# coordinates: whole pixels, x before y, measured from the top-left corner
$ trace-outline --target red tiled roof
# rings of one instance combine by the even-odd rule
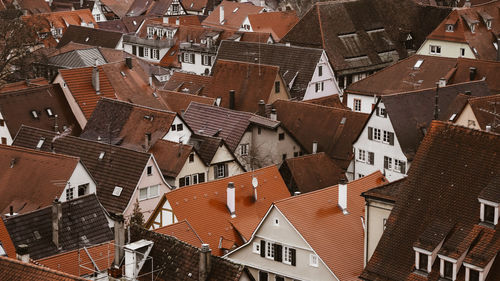
[[[202,22],[203,25],[216,26],[222,26],[226,28],[231,29],[238,30],[247,16],[251,14],[257,14],[263,11],[264,7],[254,6],[251,2],[241,3],[224,0],[219,6],[215,7],[213,12]],[[224,24],[221,25],[220,20],[220,8],[222,5],[224,8]]]
[[[484,97],[470,98],[468,102],[472,109],[481,129],[485,130],[487,126],[491,126],[494,132],[500,133],[500,125],[494,120],[497,120],[499,116],[494,114],[500,112],[500,94],[498,95],[488,96]]]
[[[47,268],[30,263],[24,263],[18,260],[6,257],[0,256],[0,279],[5,281],[24,280],[52,281],[62,281],[79,280],[83,281],[88,280],[77,276],[71,275],[58,271]]]
[[[213,98],[193,95],[188,93],[184,93],[172,91],[168,91],[158,90],[157,93],[162,101],[164,102],[168,109],[175,112],[180,115],[184,113],[190,104],[191,102],[195,102],[210,105],[214,105],[215,99]]]
[[[0,242],[2,247],[5,251],[8,257],[16,259],[16,250],[14,245],[11,239],[7,229],[4,222],[2,218],[0,216]]]
[[[289,11],[285,12],[269,12],[257,14],[252,14],[248,15],[248,18],[252,27],[252,30],[256,32],[268,32],[272,34],[273,38],[276,42],[280,41],[283,36],[299,21],[299,19],[294,11]]]
[[[492,61],[473,59],[462,58],[458,58],[456,67],[457,69],[451,79],[451,83],[459,83],[461,82],[470,81],[470,67],[476,67],[476,74],[474,80],[479,80],[485,78],[485,79],[492,94],[500,94],[500,79],[498,79],[498,74],[500,71],[500,61]]]
[[[110,241],[102,244],[86,247],[86,250],[82,249],[74,250],[60,254],[43,258],[36,261],[38,263],[49,268],[73,275],[80,276],[94,273],[89,269],[93,269],[97,270],[91,262],[95,262],[99,270],[105,270],[111,267],[114,260],[114,241]]]
[[[120,18],[124,17],[127,11],[132,4],[134,2],[131,0],[99,0],[110,9],[114,13]]]
[[[182,241],[191,245],[199,248],[203,242],[196,232],[191,226],[187,220],[184,220],[177,223],[159,228],[152,230],[158,233],[163,234],[174,237]]]
[[[163,88],[164,90],[181,92],[185,92],[196,95],[203,94],[203,90],[211,83],[212,76],[206,76],[186,73],[180,72],[174,72],[170,80],[166,82]]]
[[[49,81],[45,78],[41,77],[41,78],[30,79],[25,81],[16,82],[2,85],[0,88],[0,93],[3,93],[13,91],[22,90],[33,87],[41,86],[49,84]]]
[[[360,216],[364,216],[364,199],[359,195],[363,192],[383,184],[387,181],[380,171],[379,171],[347,184],[347,209],[350,214],[344,215],[338,204],[338,185],[305,194],[288,198],[274,203],[281,212],[331,270],[339,280],[357,280],[363,269],[364,247],[364,231]]]
[[[160,139],[149,149],[148,153],[153,154],[164,177],[169,177],[176,178],[177,176],[185,165],[187,160],[189,156],[193,150],[193,146]]]
[[[266,213],[272,202],[285,198],[289,196],[288,190],[281,177],[276,166],[270,166],[261,169],[231,177],[181,188],[170,192],[165,195],[176,217],[179,221],[187,219],[203,241],[211,246],[214,255],[222,256],[223,252],[218,246],[222,239],[234,241],[238,245],[244,244],[241,235],[245,240],[249,239],[260,220]],[[226,190],[229,182],[234,182],[235,189],[235,208],[236,217],[232,219],[226,204]],[[251,183],[253,175],[257,177],[259,183],[258,189],[258,199],[256,203],[253,197],[254,191]],[[236,223],[236,228],[231,223]]]

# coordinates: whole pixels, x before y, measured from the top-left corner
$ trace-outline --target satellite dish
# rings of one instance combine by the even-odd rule
[[[257,188],[258,184],[258,179],[255,177],[253,177],[252,180],[252,184],[253,188]]]

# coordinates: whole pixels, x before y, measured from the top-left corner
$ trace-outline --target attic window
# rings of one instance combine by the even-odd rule
[[[103,160],[104,156],[105,156],[105,152],[101,152],[99,155],[98,160],[101,160],[99,161]]]
[[[0,256],[7,256],[5,249],[4,249],[2,244],[0,241]]]
[[[31,113],[32,117],[36,119],[40,118],[39,117],[39,116],[36,110],[32,110]]]
[[[239,9],[239,7],[236,7],[233,11],[233,13],[236,13]]]
[[[454,30],[454,25],[452,24],[447,24],[446,27],[446,32],[453,32]]]
[[[120,196],[123,189],[122,187],[117,186],[116,185],[112,194],[114,196],[118,196],[116,197]]]
[[[454,276],[456,276],[456,263],[450,261],[445,259],[441,258],[441,265],[440,263],[441,269],[441,277],[451,280],[455,280]]]
[[[420,251],[416,251],[418,250],[414,248],[415,252],[415,263],[416,269],[424,272],[428,272],[429,258],[429,254]]]
[[[215,102],[216,106],[220,106],[221,102],[222,97],[221,99],[221,97],[217,97]]]
[[[421,59],[417,61],[414,66],[414,69],[419,69],[422,64],[424,61],[425,60]]]
[[[36,149],[41,149],[42,146],[45,140],[45,138],[41,137],[38,142],[36,146]]]
[[[46,108],[47,115],[50,117],[53,117],[54,116],[53,112],[51,108]]]

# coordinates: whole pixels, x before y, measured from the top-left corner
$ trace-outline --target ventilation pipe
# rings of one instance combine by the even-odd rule
[[[276,121],[277,121],[277,113],[276,109],[272,109],[271,111],[270,118],[271,120]]]
[[[210,273],[211,267],[211,250],[209,246],[209,244],[202,244],[200,253],[199,268],[199,281],[205,281],[207,280]]]
[[[29,263],[30,259],[30,257],[27,244],[21,244],[17,246],[16,253],[17,259],[25,263]]]
[[[132,59],[131,57],[127,57],[125,60],[126,66],[130,69],[134,68],[133,67],[132,63]]]
[[[318,143],[319,142],[315,141],[312,143],[312,154],[316,154],[317,153]]]
[[[97,65],[97,61],[96,59],[96,64],[93,68],[92,73],[92,85],[95,90],[97,95],[101,94],[100,93],[100,84],[99,73],[99,69]]]

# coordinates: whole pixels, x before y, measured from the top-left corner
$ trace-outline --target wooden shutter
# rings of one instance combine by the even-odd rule
[[[213,166],[214,168],[214,179],[217,179],[218,177],[217,171],[218,169],[218,165],[220,164],[215,165]]]
[[[388,169],[388,157],[384,156],[384,169]]]
[[[374,153],[372,152],[368,152],[368,161],[370,165],[373,165],[374,163]]]
[[[405,174],[406,172],[406,162],[401,161],[400,164],[401,169],[401,173]]]
[[[201,183],[205,182],[205,174],[203,173],[199,173],[198,175],[198,179],[199,183]]]
[[[228,166],[227,162],[226,164],[223,165],[225,165],[224,172],[224,177],[228,177],[229,175]]]
[[[259,271],[259,280],[257,281],[268,281],[268,274],[267,272]]]
[[[380,116],[380,112],[378,106],[375,110],[377,116]],[[373,104],[373,106],[374,106],[374,105]]]
[[[393,132],[389,132],[389,143],[390,145],[394,145],[394,134]]]
[[[265,253],[266,243],[264,240],[261,240],[260,243],[260,255],[261,257],[265,257]]]
[[[292,266],[296,266],[296,250],[294,249],[289,249],[289,250],[291,254],[291,264]]]
[[[195,64],[195,54],[191,54],[191,63]]]
[[[278,244],[274,244],[274,260],[280,262],[282,261],[282,245]]]
[[[185,178],[183,177],[179,179],[179,187],[181,187],[185,186]]]
[[[372,127],[368,127],[368,139],[371,140],[373,139],[373,129]]]

